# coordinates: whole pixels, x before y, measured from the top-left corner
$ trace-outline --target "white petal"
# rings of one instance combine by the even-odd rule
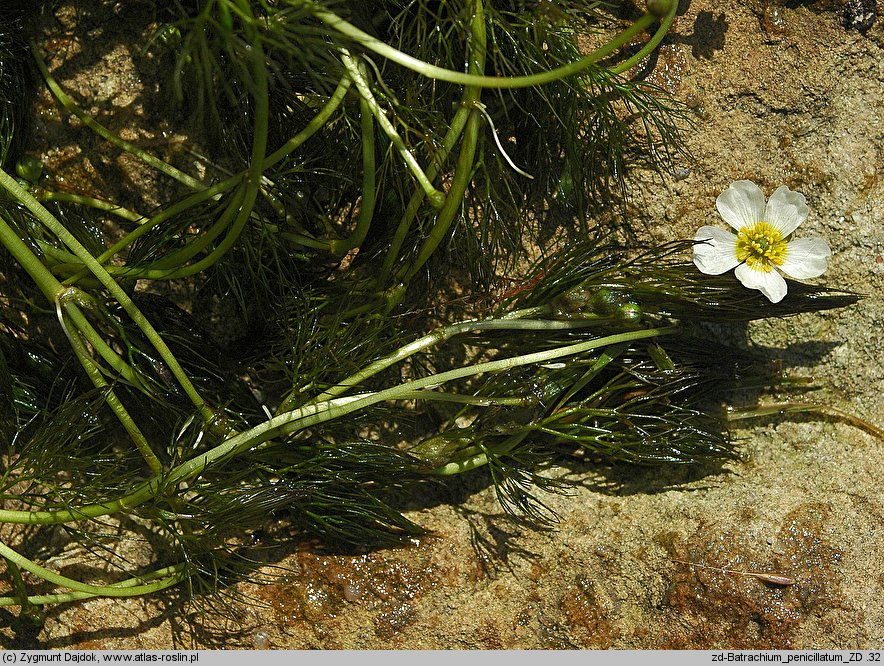
[[[822,238],[812,237],[795,240],[788,243],[784,262],[779,268],[791,277],[799,279],[818,277],[826,270],[828,258],[832,253],[828,243]]]
[[[801,193],[790,190],[787,186],[783,185],[778,188],[771,196],[767,203],[763,219],[780,231],[784,238],[790,235],[801,224],[808,218],[809,210],[805,198]]]
[[[716,201],[716,206],[720,214],[725,221],[738,231],[744,227],[750,226],[763,219],[765,204],[763,193],[757,185],[747,180],[740,180],[732,183],[729,188],[720,194]]]
[[[727,272],[739,264],[736,254],[736,235],[728,231],[719,228],[708,226],[702,226],[697,232],[694,239],[696,243],[693,247],[693,260],[698,269],[704,274],[717,275]]]
[[[776,303],[782,300],[787,292],[787,286],[785,281],[781,275],[774,270],[768,272],[755,270],[751,268],[746,264],[741,264],[735,271],[735,275],[745,287],[760,290],[771,302]]]

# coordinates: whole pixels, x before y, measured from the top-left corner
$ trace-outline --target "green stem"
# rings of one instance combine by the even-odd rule
[[[579,380],[564,393],[558,400],[556,406],[550,411],[554,413],[560,411],[567,401],[584,387],[608,365],[628,348],[630,342],[621,342],[606,348],[600,353],[599,357]],[[462,454],[468,456],[460,460],[448,463],[432,471],[432,474],[440,476],[448,476],[462,473],[483,466],[488,463],[488,457],[483,451],[472,454],[467,450]],[[496,455],[504,454],[510,451],[525,439],[531,430],[527,428],[522,431],[515,433],[501,444],[495,446],[494,450]]]
[[[204,188],[146,221],[143,225],[129,233],[96,258],[99,263],[104,264],[111,258],[140,237],[163,222],[210,198],[217,198],[224,192],[239,184],[249,172],[233,176],[210,187]],[[297,134],[291,138],[277,150],[263,160],[263,170],[273,166],[299,147],[324,126],[343,101],[352,81],[345,75],[340,81],[336,89],[314,118]],[[136,273],[137,277],[152,279],[188,276],[216,262],[215,256],[211,260],[202,263],[195,269],[191,268],[182,273],[171,273],[166,270],[158,270],[144,274]],[[77,265],[78,272],[70,277],[64,282],[71,284],[82,278],[88,271]],[[112,274],[125,274],[123,269],[107,267]],[[64,266],[59,270],[72,270],[74,266]],[[327,248],[325,242],[322,247]]]
[[[151,572],[138,577],[112,584],[108,587],[124,589],[130,589],[147,581],[162,579],[165,583],[162,587],[152,591],[158,591],[181,582],[184,578],[183,574],[186,570],[183,565],[178,564]],[[32,605],[49,605],[93,598],[101,595],[96,593],[84,592],[71,592],[43,595],[33,595],[26,597],[26,602]],[[19,600],[13,597],[0,597],[0,607],[20,605]]]
[[[314,16],[325,24],[368,49],[402,66],[426,77],[462,85],[477,86],[483,88],[517,88],[539,86],[577,74],[619,49],[653,24],[658,19],[653,13],[647,12],[633,24],[598,49],[575,61],[550,70],[524,76],[506,77],[491,77],[445,69],[410,56],[394,48],[382,41],[362,31],[338,16],[311,2],[303,2],[309,5]]]
[[[8,225],[4,220],[0,217],[0,241],[35,282],[49,302],[55,303],[68,289],[56,279],[31,250]],[[101,357],[127,381],[136,386],[140,385],[134,370],[105,342],[78,308],[72,306],[69,311],[72,322],[76,328],[85,334]],[[6,176],[5,172],[0,171],[1,175]]]
[[[292,232],[280,232],[280,236],[294,244],[304,247],[328,251],[333,246],[328,240],[321,240],[309,235]]]
[[[89,196],[64,192],[59,192],[43,190],[38,190],[35,194],[35,198],[41,202],[54,201],[77,204],[86,206],[109,213],[131,222],[142,223],[148,219],[140,214],[116,204]]]
[[[186,211],[208,199],[217,199],[225,192],[238,185],[242,182],[244,174],[238,174],[192,194],[150,218],[116,242],[95,259],[100,264],[105,264],[113,257],[122,250],[133,243],[139,238],[167,220]],[[77,266],[78,272],[67,278],[63,283],[71,284],[81,279],[90,272],[86,267]],[[60,270],[74,267],[56,267]],[[108,270],[114,268],[109,266]]]
[[[251,35],[253,112],[253,137],[249,168],[245,173],[245,186],[240,193],[235,194],[221,216],[212,226],[210,230],[183,248],[158,261],[150,267],[109,268],[115,275],[137,277],[145,279],[172,279],[186,277],[197,274],[217,263],[232,247],[238,239],[250,217],[262,185],[269,123],[269,104],[268,81],[262,46],[256,31]],[[292,151],[321,126],[314,118],[305,130],[288,142],[285,147]],[[222,241],[207,255],[198,261],[186,266],[181,265],[203,250],[229,226],[229,231]],[[241,182],[244,175],[237,175],[226,181]],[[324,111],[329,107],[328,114],[336,107],[332,104],[326,104]],[[279,160],[287,153],[277,151]],[[231,224],[229,219],[236,215]],[[345,92],[346,86],[340,86]]]
[[[429,472],[436,476],[451,476],[464,473],[471,470],[484,466],[489,462],[486,453],[479,453],[462,460],[448,463]],[[524,438],[523,434],[520,438]]]
[[[61,308],[68,312],[76,306],[66,305],[59,299],[59,321],[77,358],[96,388],[105,389],[105,400],[138,449],[153,475],[160,475],[163,469],[162,464],[151,448],[147,440],[112,389],[110,389],[101,372],[92,359],[83,343],[78,330],[70,331],[65,323]]]
[[[207,231],[203,232],[176,250],[172,251],[150,264],[138,266],[124,266],[108,265],[103,268],[111,275],[118,279],[124,278],[157,280],[164,279],[174,279],[193,275],[215,264],[229,249],[230,243],[222,243],[199,261],[189,265],[184,265],[196,255],[203,251],[226,229],[230,227],[233,219],[241,210],[245,190],[242,188],[232,194],[230,200],[222,213]],[[54,272],[63,274],[66,272],[79,269],[83,264],[70,261],[53,266]],[[230,233],[238,236],[240,230],[234,229]]]
[[[248,27],[252,71],[251,90],[254,102],[253,115],[253,133],[249,167],[246,173],[246,185],[241,206],[229,233],[207,257],[177,272],[173,276],[178,277],[195,274],[212,265],[228,252],[237,240],[250,217],[262,185],[269,126],[269,101],[268,76],[263,47],[257,31],[251,23],[247,23]],[[240,11],[251,12],[248,2],[239,2]]]
[[[468,86],[464,93],[463,104],[468,110],[460,150],[449,190],[443,206],[436,219],[416,258],[410,268],[402,267],[399,272],[399,278],[407,284],[429,259],[447,235],[453,221],[463,206],[465,193],[472,179],[481,126],[481,114],[478,110],[482,88],[478,86]],[[475,75],[484,72],[487,46],[487,39],[484,8],[481,0],[475,0],[471,24],[471,28],[468,72]]]
[[[264,161],[264,168],[267,169],[275,165],[300,146],[324,126],[343,101],[351,84],[350,77],[344,76],[331,96],[314,118],[303,129],[270,155]]]
[[[25,570],[50,583],[79,592],[97,596],[118,597],[127,597],[153,593],[175,584],[183,579],[186,569],[179,565],[178,569],[171,568],[174,572],[169,576],[154,583],[142,584],[140,579],[135,579],[136,583],[126,586],[120,583],[108,585],[95,585],[84,583],[63,576],[41,566],[0,542],[0,555]]]
[[[0,242],[10,253],[15,260],[29,275],[50,303],[54,303],[58,295],[63,291],[64,287],[44,265],[29,247],[7,223],[0,215]],[[15,181],[0,169],[0,185],[5,185],[7,181],[14,183],[17,189],[21,189]]]
[[[577,382],[574,383],[558,400],[553,412],[561,410],[568,401],[581,390],[609,364],[628,349],[629,344],[624,342],[617,345],[613,345],[605,349],[599,356],[599,357]]]
[[[668,32],[676,14],[679,3],[677,0],[672,0],[669,5],[665,14],[661,19],[660,25],[655,33],[649,41],[643,46],[641,50],[625,61],[609,69],[613,74],[621,74],[627,71],[639,63],[653,51],[659,44]]]
[[[339,82],[336,89],[314,118],[307,125],[303,130],[291,138],[277,150],[264,160],[264,171],[274,166],[295,150],[324,126],[343,101],[351,84],[350,78],[344,75]],[[299,227],[286,212],[284,203],[277,198],[270,190],[276,186],[265,174],[263,178],[263,185],[261,193],[274,209],[279,216]],[[327,244],[322,244],[321,249],[328,249]]]
[[[525,407],[535,403],[536,399],[532,397],[500,397],[467,395],[443,392],[425,389],[416,391],[404,392],[396,399],[403,400],[422,400],[454,403],[484,407],[503,406]]]
[[[416,391],[435,388],[444,383],[480,374],[502,372],[521,366],[544,363],[625,342],[631,342],[672,334],[678,331],[677,327],[671,326],[624,332],[552,349],[467,366],[409,381],[397,386],[371,393],[343,397],[319,403],[311,403],[290,412],[275,416],[247,431],[235,435],[212,449],[177,466],[161,477],[155,477],[139,485],[124,497],[101,504],[86,505],[77,509],[30,511],[0,510],[0,523],[23,524],[55,524],[109,515],[121,510],[133,508],[149,500],[164,490],[194,477],[210,466],[241,454],[271,439],[342,417],[381,402],[400,400],[404,394],[410,396]]]
[[[24,581],[21,575],[20,568],[12,561],[4,557],[6,563],[7,569],[12,580],[12,586],[15,592],[17,593],[15,597],[8,597],[13,603],[12,605],[16,605],[20,606],[22,614],[27,613],[33,604],[28,597]]]
[[[400,251],[418,211],[425,197],[423,190],[416,189],[409,201],[390,242],[390,246],[386,253],[377,283],[381,286],[386,284],[393,269],[393,265],[399,256]],[[427,176],[430,180],[434,180],[452,152],[464,129],[471,114],[468,102],[474,89],[470,87],[465,89],[461,104],[455,114],[438,150],[434,153],[432,162],[427,170]]]
[[[241,183],[248,172],[237,174],[193,194],[146,220],[141,225],[116,242],[96,259],[101,264],[105,264],[114,256],[148,232],[167,220],[186,211],[204,201],[211,198],[217,199],[225,192]],[[350,78],[344,76],[331,97],[304,129],[290,139],[264,161],[264,169],[268,168],[276,164],[301,145],[323,127],[342,102],[351,84]],[[186,269],[179,268],[182,262],[176,257],[177,265],[174,270],[163,268],[136,268],[128,269],[123,266],[107,266],[107,271],[113,275],[151,279],[168,279],[191,275],[215,263],[220,253],[207,260]],[[74,273],[64,280],[64,284],[72,284],[83,278],[89,271],[80,264],[72,263],[54,267],[61,274]],[[328,249],[328,243],[323,241],[316,246],[322,249]]]
[[[346,50],[342,50],[341,60],[350,77],[355,84],[361,97],[365,101],[381,128],[390,140],[434,207],[438,208],[442,206],[446,199],[446,194],[435,188],[427,175],[383,111],[374,96],[358,65]]]
[[[403,266],[398,273],[401,280],[406,284],[418,272],[446,237],[452,223],[463,205],[466,190],[472,178],[482,116],[474,109],[468,117],[454,174],[445,202],[436,219],[416,258],[410,267]]]
[[[571,322],[547,320],[522,320],[520,316],[527,317],[539,314],[537,307],[509,313],[506,317],[484,320],[473,320],[454,324],[439,328],[420,338],[396,350],[393,354],[377,360],[310,400],[307,404],[325,401],[343,394],[367,379],[419,352],[439,345],[456,336],[473,331],[496,330],[560,330],[588,326],[591,322],[575,321]],[[279,408],[278,413],[286,412],[293,406],[287,402]]]
[[[55,234],[80,260],[118,302],[150,341],[178,381],[182,388],[208,423],[215,417],[212,410],[208,407],[162,338],[133,302],[129,296],[116,282],[113,278],[58,220],[29,193],[20,186],[13,178],[0,169],[0,186],[8,192],[34,215],[38,221]],[[43,274],[47,272],[41,263],[42,270],[36,272],[38,284],[53,304],[59,293],[60,284],[50,275],[53,284],[47,292],[50,283]],[[27,267],[34,262],[40,262],[33,255],[24,258],[29,262],[24,267],[32,276],[36,275]],[[91,343],[94,337],[100,339],[96,332],[83,332]]]
[[[133,277],[141,277],[147,279],[154,279],[158,276],[165,278],[180,277],[181,269],[188,261],[208,247],[226,229],[230,227],[232,221],[240,210],[244,196],[244,191],[240,188],[232,194],[230,200],[221,215],[213,222],[211,227],[180,248],[170,253],[145,267],[119,267],[115,271],[113,267],[108,267],[109,272],[118,276]],[[212,264],[216,261],[214,250],[209,256],[213,256]]]
[[[364,97],[360,97],[362,152],[362,197],[356,226],[349,238],[340,241],[334,240],[330,242],[331,253],[342,256],[352,249],[360,246],[367,236],[374,213],[376,198],[375,146],[374,121],[370,103]]]
[[[201,189],[205,186],[199,181],[131,143],[124,140],[96,121],[82,110],[62,89],[51,74],[36,45],[32,43],[31,49],[37,64],[49,88],[64,108],[74,115],[97,134],[118,147],[128,152],[159,171],[193,189]]]

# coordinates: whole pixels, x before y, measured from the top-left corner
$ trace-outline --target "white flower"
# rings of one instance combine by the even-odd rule
[[[831,251],[827,242],[819,237],[790,240],[792,234],[807,218],[809,211],[803,195],[784,186],[777,188],[765,205],[764,193],[752,181],[742,180],[733,183],[716,199],[716,206],[722,217],[737,233],[709,226],[702,226],[697,232],[694,239],[693,260],[698,269],[705,274],[718,275],[735,268],[735,275],[745,287],[759,290],[773,303],[781,301],[787,292],[787,285],[778,270],[793,278],[800,279],[817,277],[825,271]]]

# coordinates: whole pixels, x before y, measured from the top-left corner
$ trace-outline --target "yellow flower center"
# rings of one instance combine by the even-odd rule
[[[754,270],[768,272],[772,270],[773,265],[781,265],[785,260],[787,248],[787,243],[780,232],[766,221],[760,221],[750,226],[741,228],[737,234],[736,249],[736,256],[741,263],[745,263]]]

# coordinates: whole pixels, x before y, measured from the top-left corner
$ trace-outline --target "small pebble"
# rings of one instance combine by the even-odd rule
[[[257,630],[252,633],[251,642],[254,649],[261,650],[266,650],[270,648],[270,637],[268,632],[263,630]]]
[[[351,582],[349,582],[344,585],[343,590],[343,596],[345,600],[352,603],[357,601],[361,596],[360,590],[357,585]]]

